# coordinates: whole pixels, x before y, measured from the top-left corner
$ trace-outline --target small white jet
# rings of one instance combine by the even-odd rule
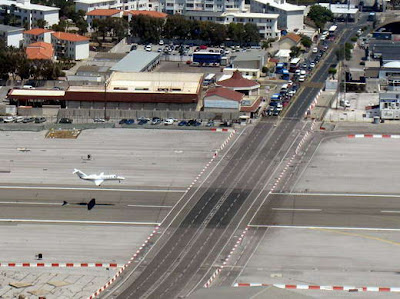
[[[107,175],[106,176],[103,172],[98,175],[96,174],[92,174],[88,175],[84,173],[78,169],[74,169],[73,174],[77,174],[80,179],[84,180],[88,180],[93,182],[98,186],[99,186],[106,180],[117,180],[120,182],[125,179],[124,177],[113,174]]]

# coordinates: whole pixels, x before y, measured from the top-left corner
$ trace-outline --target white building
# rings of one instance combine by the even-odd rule
[[[39,28],[35,28],[23,32],[23,37],[24,41],[23,42],[24,46],[26,46],[36,42],[42,42],[51,43],[51,35],[54,31],[46,29]]]
[[[31,4],[29,0],[19,0],[15,1],[9,0],[0,0],[0,14],[3,20],[7,14],[15,16],[19,21],[21,26],[27,25],[28,28],[33,28],[38,20],[43,20],[47,22],[45,27],[50,27],[55,24],[58,24],[59,20],[59,8],[35,4]]]
[[[381,119],[400,119],[400,91],[393,91],[391,92],[380,93],[379,95],[379,104]]]
[[[345,21],[346,19],[354,21],[357,17],[359,12],[359,10],[355,5],[351,4],[350,5],[346,4],[340,4],[322,3],[318,3],[318,5],[322,6],[332,11],[335,20],[341,21]]]
[[[129,10],[148,10],[153,8],[148,4],[151,3],[147,0],[75,0],[75,11],[83,10],[87,13],[93,10],[102,9],[108,9]]]
[[[17,48],[18,48],[22,45],[23,39],[23,34],[24,28],[15,27],[4,25],[0,25],[0,38],[4,41],[6,46],[11,46]]]
[[[89,30],[90,31],[92,31],[93,23],[94,20],[97,19],[99,20],[108,18],[109,17],[121,18],[123,14],[123,11],[116,9],[94,9],[96,10],[92,10],[87,13],[86,14],[86,20],[88,24]]]
[[[89,38],[76,34],[61,32],[53,32],[51,38],[51,42],[54,48],[55,53],[56,57],[67,57],[74,60],[81,60],[89,58]]]
[[[186,14],[186,12],[193,11],[216,12],[224,12],[228,10],[244,11],[244,0],[160,0],[160,9],[164,12],[170,14]]]
[[[381,68],[379,72],[379,79],[387,80],[392,77],[400,77],[400,61],[393,61],[391,62],[385,63]]]
[[[225,12],[221,13],[217,12],[209,12],[205,11],[199,12],[191,11],[185,13],[184,16],[191,20],[209,21],[222,24],[239,23],[252,23],[256,25],[262,38],[274,38],[280,36],[280,32],[277,27],[279,14],[250,13],[234,12]]]
[[[295,30],[302,29],[304,25],[304,16],[305,6],[299,6],[288,3],[284,0],[250,0],[250,11],[254,13],[262,13],[277,14],[279,15],[278,22],[278,30],[285,30],[290,32]]]

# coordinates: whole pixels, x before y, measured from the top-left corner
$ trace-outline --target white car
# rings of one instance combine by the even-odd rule
[[[151,45],[147,45],[145,48],[145,50],[150,52],[151,50],[152,52],[152,46]]]
[[[305,70],[301,70],[300,73],[300,75],[306,75],[306,71]]]
[[[14,117],[10,116],[8,116],[4,118],[4,122],[7,123],[15,122],[13,121],[15,120]]]
[[[159,43],[159,45],[164,45],[164,41],[162,40],[160,40]]]
[[[300,75],[298,82],[299,81],[300,82],[304,82],[305,80],[305,75]]]
[[[315,63],[310,63],[310,68],[314,68],[315,67]]]
[[[350,102],[349,100],[345,100],[344,103],[344,107],[346,108],[350,108],[351,107]]]
[[[15,122],[18,123],[23,122],[24,118],[25,117],[19,116],[18,115],[15,119]]]
[[[322,41],[326,40],[326,36],[324,35],[322,35],[320,39]]]
[[[164,120],[164,125],[172,125],[175,121],[176,120],[172,118],[168,118]]]
[[[315,46],[312,50],[313,53],[317,53],[318,52],[318,48],[316,47]]]

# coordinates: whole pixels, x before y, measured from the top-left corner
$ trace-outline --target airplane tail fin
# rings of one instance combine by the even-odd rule
[[[85,177],[87,175],[78,169],[74,169],[73,174],[77,174],[79,178]]]

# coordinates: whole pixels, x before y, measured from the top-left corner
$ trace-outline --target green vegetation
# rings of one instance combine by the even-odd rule
[[[301,44],[306,48],[310,48],[312,44],[312,42],[310,38],[308,36],[302,35],[301,38]]]
[[[326,23],[333,20],[333,16],[332,12],[328,9],[319,5],[315,5],[311,6],[310,10],[307,16],[312,20],[319,29],[323,30],[324,27]]]
[[[342,60],[344,59],[348,61],[351,60],[352,56],[352,49],[355,47],[350,43],[345,43],[344,48],[342,45],[336,52],[337,61],[338,60]]]
[[[62,73],[60,65],[51,61],[45,60],[27,60],[26,54],[23,50],[10,47],[5,47],[3,43],[0,46],[0,79],[8,79],[10,75],[15,79],[19,77],[22,79],[46,79],[48,80],[55,79],[63,74]]]
[[[157,43],[161,38],[182,40],[197,39],[208,41],[213,44],[220,44],[227,40],[227,39],[238,42],[240,44],[257,43],[260,41],[260,36],[257,28],[255,24],[247,24],[231,23],[228,25],[218,24],[213,22],[188,20],[179,15],[169,16],[166,21],[160,19],[142,15],[133,16],[130,24],[131,34],[134,37],[140,38],[144,42]]]
[[[301,48],[296,46],[293,46],[289,49],[291,50],[290,54],[290,58],[294,58],[299,56],[300,54]]]
[[[99,40],[99,36],[102,36],[102,41],[104,42],[106,37],[110,37],[113,39],[121,40],[123,38],[127,35],[129,23],[125,19],[119,18],[111,18],[109,17],[105,19],[94,19],[92,25],[92,26],[95,31],[92,35],[93,39],[97,40],[101,46],[101,42]]]
[[[332,77],[333,79],[336,73],[337,73],[337,69],[335,68],[329,68],[328,72]]]
[[[268,38],[267,40],[262,42],[262,46],[261,44],[262,49],[266,49],[271,47],[273,42],[275,41],[275,38]]]

